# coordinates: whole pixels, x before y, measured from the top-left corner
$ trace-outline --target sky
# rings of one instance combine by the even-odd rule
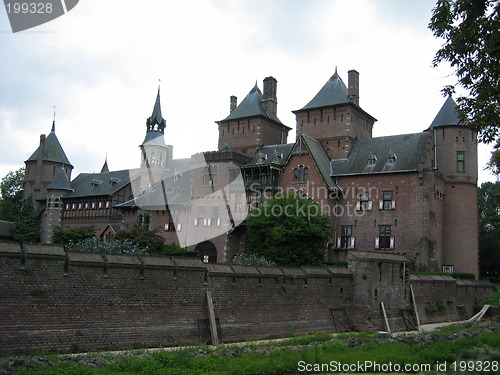
[[[55,20],[25,31],[12,33],[5,8],[0,9],[0,177],[20,168],[38,146],[40,134],[49,134],[52,124],[54,105],[56,113],[56,134],[74,168],[72,178],[83,172],[99,172],[106,157],[111,171],[138,167],[140,159],[139,147],[145,136],[147,118],[151,115],[159,83],[163,116],[166,120],[165,142],[174,145],[174,158],[188,157],[196,152],[216,150],[218,133],[216,122],[229,115],[229,97],[236,94],[239,103],[256,83],[261,89],[264,77],[271,76],[277,78],[278,118],[292,129],[287,142],[295,141],[295,118],[292,112],[308,103],[337,69],[340,76],[347,84],[347,70],[356,69],[360,74],[360,107],[378,119],[372,135],[379,136],[419,132],[427,129],[445,101],[441,93],[442,86],[457,83],[452,69],[445,65],[432,69],[432,58],[444,41],[435,39],[427,27],[436,1],[362,0],[144,0],[139,2],[119,0],[81,0],[75,8]],[[496,179],[484,169],[491,154],[492,146],[479,145],[479,183]]]

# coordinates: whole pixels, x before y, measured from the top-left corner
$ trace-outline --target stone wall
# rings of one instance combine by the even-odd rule
[[[350,259],[349,269],[329,267],[325,268],[305,267],[299,268],[249,267],[202,263],[197,259],[173,259],[162,257],[143,257],[119,255],[106,255],[66,252],[55,246],[24,245],[22,249],[16,244],[0,243],[0,353],[29,352],[38,350],[62,352],[168,346],[209,342],[207,290],[211,292],[219,334],[222,342],[272,338],[323,331],[368,330],[384,330],[380,302],[384,302],[392,329],[404,329],[405,325],[400,316],[400,310],[409,308],[408,294],[409,282],[399,278],[401,268],[407,268],[405,258],[400,255],[356,252]],[[458,286],[455,302],[472,301],[473,288]],[[437,283],[433,287],[437,294],[443,283]]]

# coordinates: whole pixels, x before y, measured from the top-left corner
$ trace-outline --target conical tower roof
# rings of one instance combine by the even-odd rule
[[[458,115],[457,109],[457,105],[450,95],[443,105],[440,110],[431,124],[431,127],[437,127],[451,125],[463,125]]]
[[[47,190],[62,190],[73,191],[72,187],[71,189],[71,184],[64,169],[62,167],[54,179],[54,180],[47,188]]]
[[[338,74],[336,69],[335,72],[316,95],[307,105],[301,109],[309,109],[322,107],[329,106],[337,104],[346,103],[350,102],[348,95],[348,90],[346,86]]]
[[[101,169],[101,170],[100,174],[101,173],[109,172],[109,168],[107,162],[107,158],[106,158],[104,163]]]
[[[43,153],[43,161],[47,161],[61,163],[67,165],[72,166],[67,157],[55,133],[55,121],[53,121],[52,128],[50,134],[46,137]],[[26,162],[32,161],[36,161],[38,157],[40,145],[35,152],[28,158]]]

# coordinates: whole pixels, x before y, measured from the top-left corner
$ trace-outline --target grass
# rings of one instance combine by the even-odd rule
[[[460,359],[469,360],[500,360],[500,330],[495,331],[455,338],[463,331],[474,332],[474,327],[468,328],[450,326],[428,334],[415,336],[408,342],[398,338],[387,338],[374,334],[345,334],[334,337],[325,333],[287,339],[270,347],[266,346],[251,346],[213,349],[201,346],[197,348],[175,351],[158,351],[154,352],[138,351],[116,356],[105,354],[94,354],[86,359],[102,357],[104,366],[97,368],[82,365],[74,360],[49,358],[56,363],[51,366],[46,365],[23,369],[15,375],[80,375],[148,374],[175,375],[283,375],[299,374],[298,363],[327,364],[333,360],[345,364],[368,361],[405,365],[422,363],[429,364]]]
[[[493,306],[500,306],[500,284],[496,283],[497,284],[493,284],[494,286],[493,296],[491,298],[483,300],[479,303],[482,305],[486,305],[487,304]]]

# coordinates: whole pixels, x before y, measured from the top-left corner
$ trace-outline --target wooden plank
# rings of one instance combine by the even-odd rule
[[[387,332],[390,334],[391,334],[390,326],[388,320],[386,313],[385,307],[383,302],[380,303],[384,319],[386,327]]]
[[[210,330],[212,338],[212,345],[219,345],[219,341],[216,322],[213,303],[211,294],[210,290],[206,292],[207,296],[208,306],[209,318],[209,322]]]
[[[410,285],[410,290],[411,298],[415,316],[417,327],[419,331],[421,328],[417,306],[415,298],[415,296],[412,285]]]

